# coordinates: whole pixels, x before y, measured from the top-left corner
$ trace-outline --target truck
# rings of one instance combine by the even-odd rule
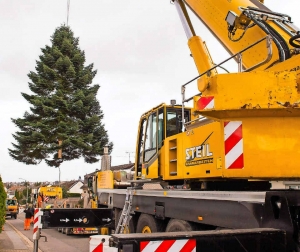
[[[62,199],[63,195],[62,192],[62,188],[58,186],[43,186],[38,189],[38,193],[39,195],[43,195],[44,199],[43,199],[44,201],[46,197],[48,198],[47,201],[50,200],[58,199]]]
[[[19,212],[19,205],[17,200],[14,196],[13,198],[7,198],[6,201],[6,217],[9,216],[12,218],[17,219],[17,216]]]
[[[112,235],[115,246],[126,251],[141,251],[151,241],[164,239],[171,240],[187,237],[195,237],[196,251],[202,247],[198,240],[207,237],[213,241],[216,234],[223,240],[236,239],[240,250],[236,250],[234,246],[222,251],[300,251],[300,194],[298,190],[286,189],[276,190],[271,186],[276,181],[286,181],[300,180],[300,170],[297,163],[300,152],[300,141],[298,137],[300,132],[300,31],[292,22],[290,15],[274,12],[265,5],[263,0],[221,0],[217,1],[201,0],[171,0],[177,10],[188,40],[188,45],[199,74],[181,86],[182,101],[179,105],[173,100],[170,105],[163,103],[153,108],[142,115],[139,122],[136,146],[134,180],[130,181],[128,189],[118,188],[111,171],[99,171],[90,179],[93,183],[91,189],[97,197],[98,209],[112,210],[113,221],[106,225],[109,233],[117,233]],[[230,56],[219,64],[215,64],[204,41],[196,35],[188,13],[188,7],[216,37]],[[269,239],[263,239],[265,231],[270,238],[274,231],[278,237],[270,240],[281,244],[277,249],[247,250],[247,241],[258,246]],[[237,72],[217,73],[229,59],[237,62]],[[196,82],[199,92],[191,97],[186,97],[186,89]],[[261,239],[252,240],[250,235],[258,235]],[[121,224],[122,232],[128,234],[117,234]],[[126,222],[118,221],[125,215]],[[283,232],[284,239],[280,234],[276,231]],[[178,238],[173,232],[179,232]],[[239,238],[242,233],[245,240]]]

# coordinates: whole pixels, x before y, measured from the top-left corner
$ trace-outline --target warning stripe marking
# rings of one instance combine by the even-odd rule
[[[241,166],[243,169],[244,165],[243,154],[242,154],[227,168],[230,169],[240,169]]]
[[[33,228],[33,239],[36,240],[37,238],[37,234],[39,227],[40,222],[41,224],[41,216],[40,218],[39,213],[40,209],[39,208],[35,208],[34,211]]]
[[[237,143],[242,140],[242,125],[241,125],[226,139],[225,144],[226,142],[225,147],[225,154],[226,154],[231,150],[232,150]]]
[[[227,169],[231,169],[235,168],[235,169],[239,168],[243,168],[244,166],[244,165],[243,161],[237,163],[236,161],[242,156],[243,158],[243,140],[241,140],[228,152],[229,153],[225,155],[225,164]]]
[[[231,121],[227,122],[224,122],[224,128],[225,160],[225,168],[228,169],[240,169],[244,168],[243,144],[242,123],[241,121],[240,121]]]
[[[190,239],[192,240],[188,240],[187,242],[180,251],[181,252],[196,252],[196,240]]]
[[[176,241],[177,240],[167,240],[163,242],[157,247],[158,248],[154,251],[159,252],[173,251],[172,250],[171,248]]]
[[[93,252],[103,252],[103,243],[101,242],[96,248],[91,251]]]
[[[191,239],[189,240],[173,240],[153,241],[144,241],[140,242],[140,251],[143,252],[196,252],[196,240]]]
[[[199,110],[209,109],[213,109],[214,107],[214,96],[209,96],[205,97],[200,97],[200,98],[197,102],[197,106]]]
[[[236,130],[238,128],[243,125],[241,121],[231,121],[229,122],[224,122],[224,137],[226,141]]]
[[[140,242],[140,250],[143,251],[144,251],[144,248],[148,245],[150,241],[144,241]]]
[[[34,227],[33,231],[34,235],[38,230],[38,227]]]

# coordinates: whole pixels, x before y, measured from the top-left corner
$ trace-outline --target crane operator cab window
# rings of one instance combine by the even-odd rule
[[[185,110],[184,113],[184,121],[182,119],[182,111],[181,109],[169,108],[167,109],[166,124],[166,136],[169,137],[182,132],[183,126],[183,122],[186,122],[190,121],[190,112],[189,110]]]
[[[145,141],[145,148],[144,161],[147,162],[151,159],[151,158],[156,152],[157,143],[156,134],[156,126],[157,122],[156,121],[157,117],[156,113],[154,113],[149,116],[147,126]]]

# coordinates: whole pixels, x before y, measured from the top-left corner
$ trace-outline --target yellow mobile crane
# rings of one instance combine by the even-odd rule
[[[189,245],[190,251],[300,251],[300,192],[296,190],[270,190],[270,180],[294,180],[300,178],[300,170],[297,163],[300,152],[300,141],[298,137],[300,132],[299,108],[300,98],[300,54],[299,29],[294,26],[291,18],[287,15],[273,12],[259,0],[172,0],[178,12],[188,39],[188,44],[199,73],[197,77],[181,86],[183,104],[161,104],[142,115],[139,123],[135,159],[135,180],[130,182],[132,187],[125,189],[115,188],[111,171],[100,171],[92,178],[99,209],[79,214],[86,216],[90,225],[94,225],[96,221],[115,233],[112,240],[121,251],[154,251],[167,240],[168,246],[175,244],[182,246]],[[205,44],[195,33],[187,12],[186,6],[192,10],[221,43],[231,56],[219,64],[215,65]],[[235,73],[218,73],[217,69],[230,59],[236,60],[239,70]],[[185,98],[185,88],[196,79],[199,93],[189,98]],[[162,184],[160,189],[146,188],[146,184],[140,189],[142,183],[146,183],[150,181]],[[55,226],[55,212],[49,212],[48,226]],[[119,230],[129,233],[143,233],[142,235],[135,234],[119,235]],[[185,106],[188,101],[194,102],[192,107]],[[168,234],[176,231],[183,231],[176,234]],[[79,225],[71,222],[67,225]],[[146,235],[144,233],[161,233]]]
[[[141,116],[139,127],[136,154],[136,178],[162,179],[171,183],[176,183],[181,180],[191,186],[206,189],[251,189],[268,189],[270,180],[292,180],[300,177],[297,161],[300,154],[300,142],[297,137],[300,132],[299,108],[300,98],[300,54],[299,29],[294,26],[291,19],[288,15],[273,12],[257,0],[238,0],[234,1],[222,0],[215,1],[201,0],[173,0],[181,20],[188,39],[188,44],[199,73],[197,83],[200,93],[190,98],[185,98],[185,89],[189,83],[182,85],[182,106],[169,106],[162,104]],[[238,73],[217,74],[217,68],[222,64],[214,65],[207,48],[200,37],[196,36],[186,9],[186,5],[194,12],[238,63]],[[185,103],[193,99],[194,104],[192,108],[185,107]]]

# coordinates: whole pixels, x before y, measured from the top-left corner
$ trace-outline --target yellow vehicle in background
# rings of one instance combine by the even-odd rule
[[[53,199],[62,199],[62,188],[57,186],[53,187],[54,186],[47,186],[43,187],[40,187],[39,190],[39,194],[42,194],[44,197],[44,199],[47,195],[48,199],[48,200]]]
[[[10,217],[16,219],[19,212],[19,205],[17,200],[15,197],[11,199],[6,199],[6,216],[12,216]]]

